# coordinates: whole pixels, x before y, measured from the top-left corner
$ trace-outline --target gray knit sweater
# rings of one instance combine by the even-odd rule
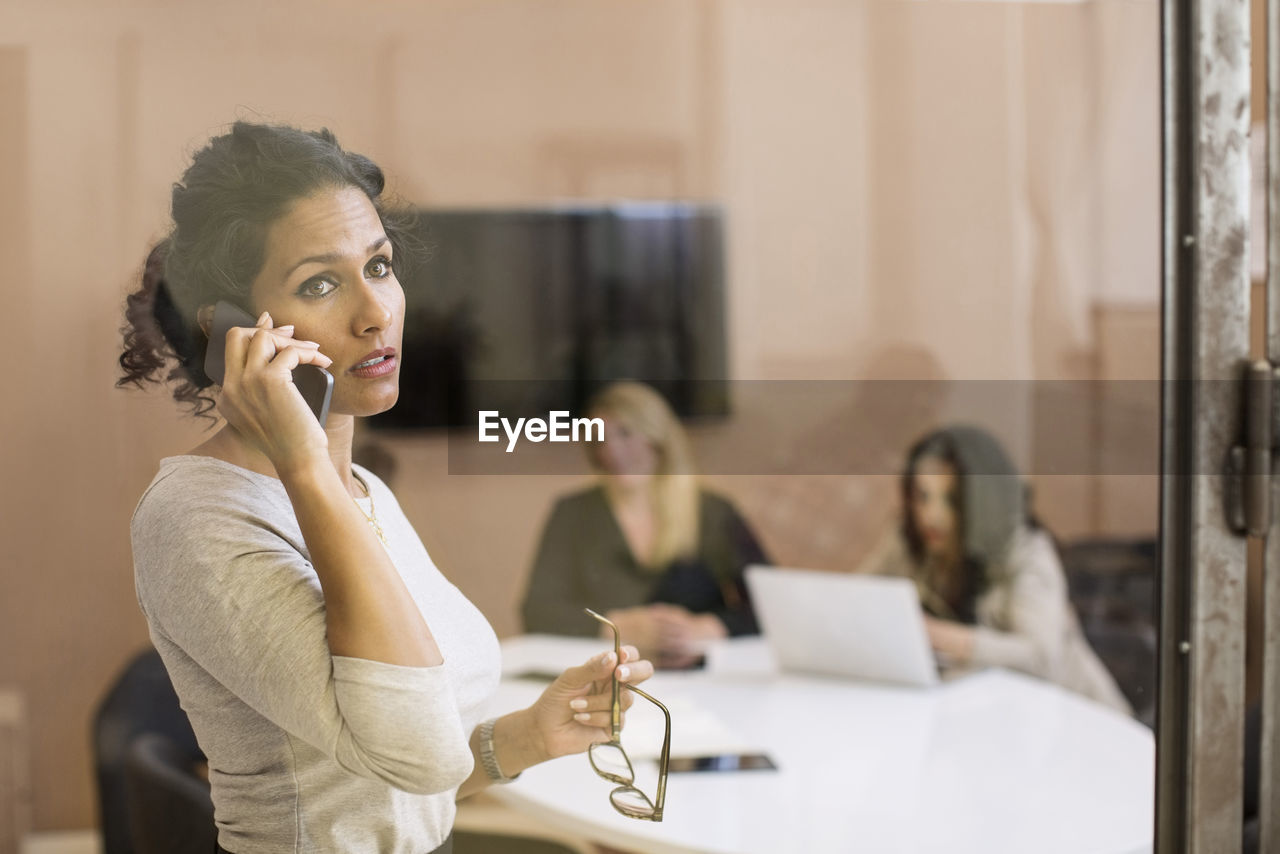
[[[444,654],[443,666],[409,667],[331,655],[326,639],[324,599],[289,499],[280,481],[207,456],[167,457],[133,513],[132,536],[137,595],[151,633],[208,760],[220,845],[237,854],[288,852],[420,854],[438,846],[452,829],[456,790],[473,768],[467,740],[500,676],[498,641],[486,619],[436,568],[388,488],[367,470],[356,469],[371,489],[390,555]]]
[[[977,599],[971,667],[1002,667],[1016,670],[1051,681],[1126,714],[1132,714],[1127,700],[1084,636],[1068,597],[1066,579],[1055,548],[1047,533],[1024,526],[1015,532],[989,587]],[[859,567],[857,571],[914,579],[924,600],[929,594],[922,567],[912,557],[899,530],[888,531],[873,551]]]

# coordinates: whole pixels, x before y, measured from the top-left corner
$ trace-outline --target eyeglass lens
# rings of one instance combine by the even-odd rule
[[[634,783],[634,771],[627,755],[618,743],[614,742],[592,744],[588,752],[590,761],[596,773],[616,783],[629,784]]]
[[[631,786],[623,786],[613,791],[610,796],[612,802],[616,809],[629,816],[640,818],[645,818],[653,815],[655,808],[649,798],[641,791]]]

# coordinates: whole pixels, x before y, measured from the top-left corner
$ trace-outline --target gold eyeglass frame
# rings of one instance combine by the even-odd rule
[[[659,701],[636,686],[625,684],[626,688],[657,706],[663,713],[665,720],[665,733],[660,758],[656,798],[652,800],[634,785],[635,777],[631,762],[621,744],[621,688],[625,685],[617,679],[616,668],[612,678],[611,724],[610,741],[591,745],[588,755],[592,768],[601,778],[620,784],[610,795],[610,802],[619,813],[630,818],[658,822],[662,821],[668,772],[671,734],[671,720],[669,710]],[[616,750],[626,763],[626,774],[620,774],[601,768],[595,755],[597,748]],[[614,622],[587,607],[585,612],[611,629],[613,633],[615,660],[621,662],[620,632]],[[648,809],[637,809],[624,801],[620,804],[619,797],[635,794],[648,805]]]

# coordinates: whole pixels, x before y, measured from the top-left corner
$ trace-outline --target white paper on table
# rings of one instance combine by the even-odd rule
[[[772,675],[778,671],[775,657],[766,639],[762,636],[742,636],[716,641],[708,645],[705,651],[707,671],[715,675]]]
[[[659,698],[667,707],[672,718],[670,755],[685,757],[708,756],[755,752],[763,752],[759,746],[750,744],[710,710],[685,697]],[[660,755],[665,726],[662,712],[646,700],[637,696],[627,716],[622,735],[622,742],[629,756],[634,760],[657,759]]]
[[[529,673],[544,673],[549,676],[557,674],[570,667],[581,665],[594,656],[612,649],[612,642],[599,638],[590,638],[534,634],[514,637],[501,641],[502,675],[509,678]]]

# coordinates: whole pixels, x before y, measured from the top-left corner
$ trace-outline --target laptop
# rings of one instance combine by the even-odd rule
[[[938,667],[928,640],[916,588],[910,579],[753,565],[745,569],[745,579],[764,636],[781,670],[838,676],[867,681],[925,687],[939,682]]]

